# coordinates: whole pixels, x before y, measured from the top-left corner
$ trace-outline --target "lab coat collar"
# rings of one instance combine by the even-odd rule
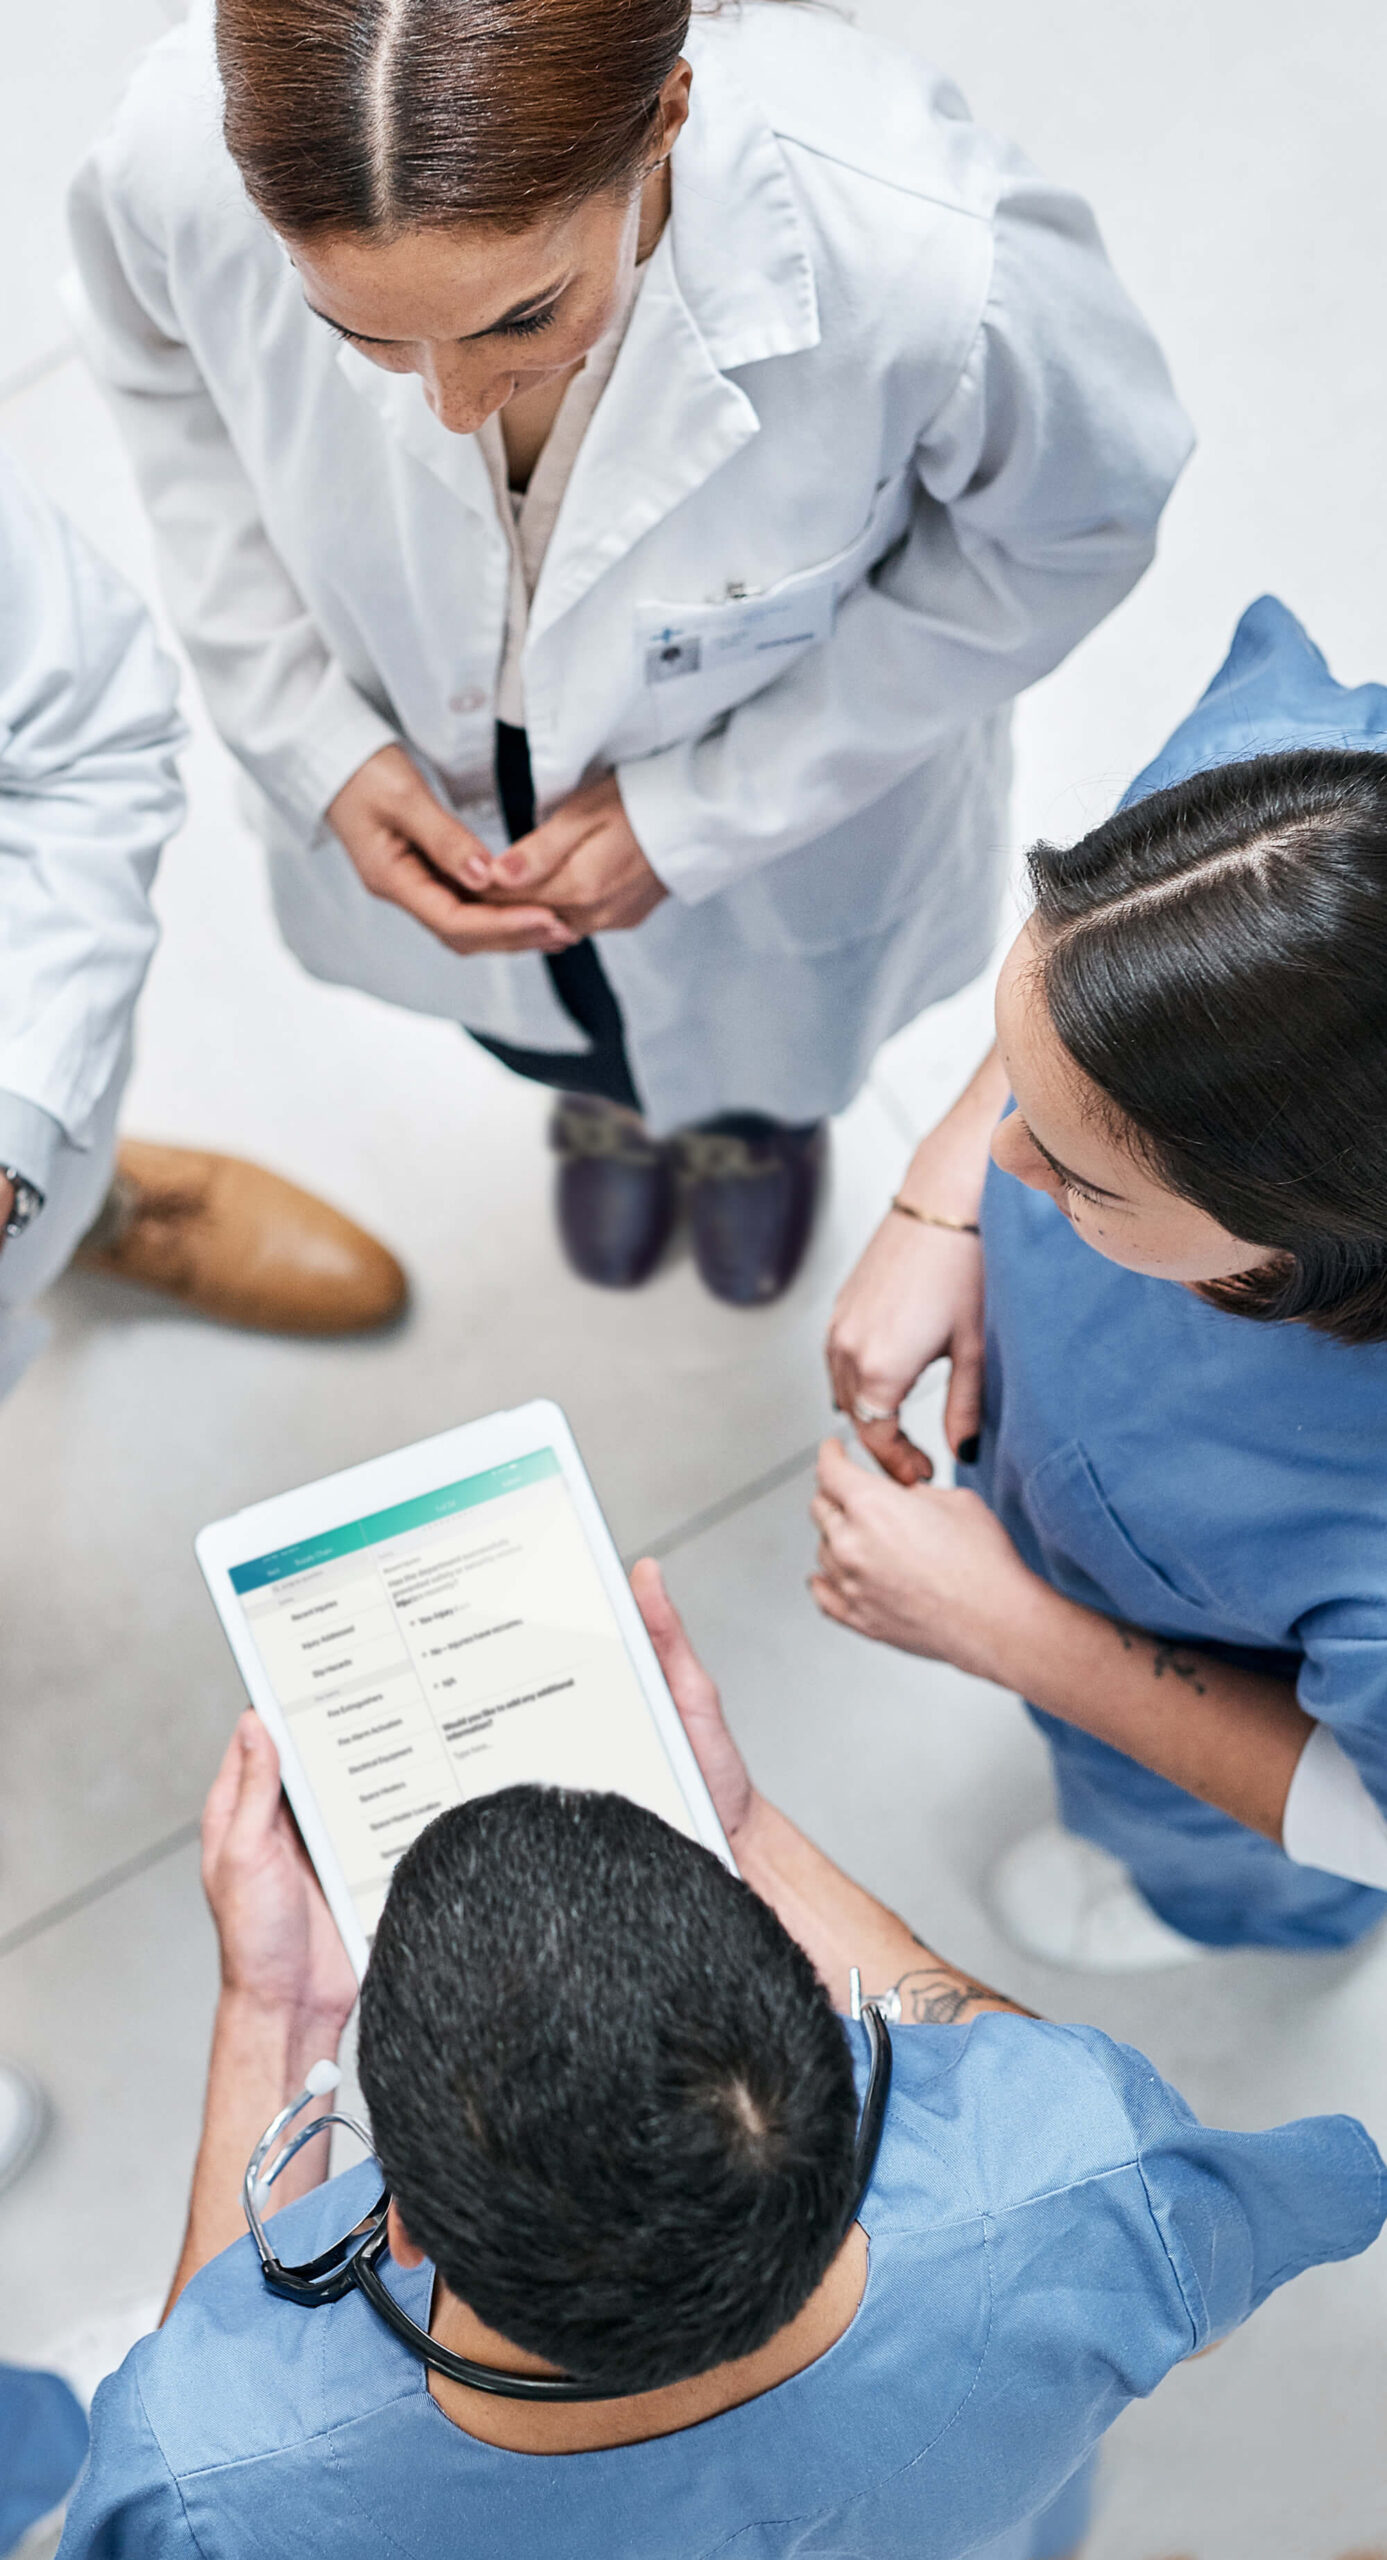
[[[689,121],[672,158],[671,219],[649,264],[613,373],[578,452],[532,602],[526,654],[599,578],[760,430],[748,392],[727,377],[731,370],[814,346],[820,333],[813,268],[780,140],[722,60],[710,29],[689,35],[694,72]]]
[[[539,575],[528,623],[526,655],[604,574],[760,430],[758,417],[749,396],[717,367],[679,285],[667,235],[653,257],[611,378],[580,446]]]
[[[685,48],[694,70],[688,122],[671,159],[672,207],[670,230],[676,272],[692,318],[716,367],[727,370],[818,345],[820,328],[813,266],[781,140],[725,60],[728,28],[694,23]]]
[[[533,600],[528,644],[570,610],[595,581],[760,429],[748,394],[726,377],[729,370],[813,347],[821,335],[813,267],[781,141],[723,58],[727,30],[712,24],[691,28],[687,48],[694,70],[689,119],[671,161],[671,219],[650,263],[616,366],[579,451]],[[347,382],[383,417],[395,437],[465,505],[496,521],[495,497],[478,437],[453,435],[433,417],[416,376],[388,375],[346,344],[337,358]]]

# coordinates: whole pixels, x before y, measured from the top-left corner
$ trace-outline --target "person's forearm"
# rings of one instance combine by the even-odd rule
[[[335,2059],[342,2030],[341,2019],[266,2009],[234,1992],[223,1991],[216,2014],[202,2128],[182,2249],[161,2319],[167,2317],[190,2278],[245,2231],[241,2192],[247,2162],[262,2134],[279,2110],[302,2090],[307,2071],[320,2059]],[[276,2183],[267,2210],[275,2210],[323,2181],[328,2171],[328,2142],[321,2140],[307,2146]]]
[[[991,1139],[1008,1098],[1008,1079],[995,1044],[947,1114],[921,1141],[900,1186],[899,1196],[926,1214],[977,1222],[986,1175]]]
[[[1235,1667],[1186,1646],[1157,1638],[1070,1601],[1035,1576],[1028,1605],[1010,1611],[992,1676],[1045,1710],[1099,1739],[1248,1827],[1280,1842],[1289,1784],[1313,1727],[1288,1682]]]
[[[912,2023],[957,2023],[991,2010],[1031,2012],[974,1980],[926,1947],[894,1912],[854,1882],[780,1812],[757,1794],[732,1844],[743,1879],[766,1901],[809,1957],[840,2010],[849,2008],[849,1970],[859,1968],[864,1996],[899,1989],[902,2017]]]

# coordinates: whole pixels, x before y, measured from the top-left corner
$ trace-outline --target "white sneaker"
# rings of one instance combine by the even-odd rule
[[[19,2065],[0,2061],[0,2192],[14,2182],[28,2165],[44,2134],[48,2110],[39,2084]]]
[[[1003,1856],[991,1878],[991,1899],[1007,1935],[1022,1952],[1059,1966],[1113,1974],[1184,1966],[1200,1959],[1209,1951],[1167,1925],[1150,1908],[1117,1858],[1052,1822],[1026,1835]]]

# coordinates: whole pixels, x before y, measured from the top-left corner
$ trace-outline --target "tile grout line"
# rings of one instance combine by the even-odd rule
[[[0,1936],[0,1960],[8,1956],[141,1875],[198,1838],[201,1818],[186,1822],[174,1832]],[[662,1561],[684,1544],[786,1484],[813,1463],[819,1443],[817,1439],[753,1481],[693,1515],[657,1539],[645,1543],[622,1561],[630,1564],[639,1553]]]
[[[661,1536],[636,1548],[622,1562],[628,1565],[645,1554],[659,1562],[704,1531],[719,1525],[755,1501],[783,1486],[814,1462],[822,1436],[747,1485],[712,1504]]]
[[[24,395],[63,367],[77,352],[75,341],[68,339],[51,348],[19,369],[14,375],[0,382],[0,408]]]
[[[0,1959],[15,1951],[149,1870],[199,1837],[200,1817],[181,1825],[177,1830],[0,1936]]]

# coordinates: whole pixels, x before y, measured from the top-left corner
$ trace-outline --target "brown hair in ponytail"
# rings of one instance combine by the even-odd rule
[[[660,91],[679,60],[690,14],[689,0],[218,0],[216,37],[225,101],[225,137],[252,199],[274,228],[291,239],[342,230],[381,238],[469,221],[516,230],[607,189],[634,188],[654,134]]]
[[[1387,756],[1344,749],[1307,748],[1208,770],[1126,807],[1070,849],[1038,844],[1029,857],[1044,998],[1060,1042],[1115,1109],[1118,1126],[1161,1180],[1236,1236],[1269,1249],[1265,1265],[1199,1291],[1224,1311],[1266,1321],[1299,1321],[1350,1343],[1387,1342]]]

